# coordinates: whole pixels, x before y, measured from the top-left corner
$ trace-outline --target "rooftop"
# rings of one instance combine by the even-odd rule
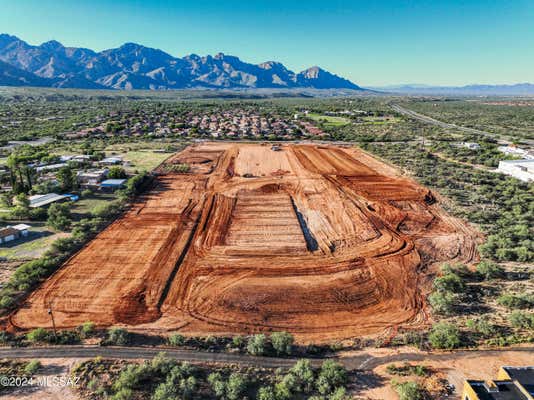
[[[494,381],[495,386],[490,386],[486,381],[468,381],[474,391],[480,400],[529,400],[516,385],[513,381]]]
[[[33,208],[39,207],[50,204],[54,202],[59,201],[68,197],[68,196],[56,194],[57,193],[49,193],[47,194],[30,196],[29,198],[30,202],[30,207]]]
[[[20,231],[18,231],[12,227],[5,227],[0,229],[0,238],[3,238],[8,236],[17,234]]]
[[[101,182],[101,185],[118,186],[123,185],[126,181],[126,179],[108,179]]]

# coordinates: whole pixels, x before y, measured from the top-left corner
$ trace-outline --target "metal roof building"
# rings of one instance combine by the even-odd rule
[[[47,193],[49,194],[29,196],[30,204],[30,208],[36,208],[48,205],[55,202],[68,200],[70,198],[67,196],[54,193]]]

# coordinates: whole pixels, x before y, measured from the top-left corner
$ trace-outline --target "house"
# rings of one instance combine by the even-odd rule
[[[498,166],[497,171],[502,173],[508,175],[512,176],[525,182],[534,181],[534,160],[526,159],[519,160],[506,160],[500,161]]]
[[[109,171],[106,167],[105,169],[85,171],[77,171],[77,179],[82,189],[91,188],[97,188],[99,183],[106,178]]]
[[[108,179],[101,182],[100,185],[101,190],[108,191],[113,191],[119,189],[124,188],[126,180],[127,179]]]
[[[42,172],[58,170],[65,166],[67,166],[67,163],[55,163],[57,164],[53,164],[41,166],[35,168],[36,172],[40,173]]]
[[[25,224],[17,224],[19,225],[9,226],[0,229],[0,245],[8,242],[13,241],[22,237],[27,237],[29,233],[30,226]]]
[[[35,195],[29,197],[30,203],[30,208],[36,208],[48,206],[55,202],[61,202],[69,200],[69,196],[52,193],[47,193],[49,194]]]
[[[121,157],[107,157],[100,161],[100,164],[105,165],[115,165],[122,164],[123,161]]]
[[[501,367],[498,372],[497,379],[488,381],[476,380],[465,380],[463,389],[462,400],[532,400],[534,395],[534,366],[527,367]]]
[[[73,162],[82,163],[86,163],[91,161],[91,156],[87,155],[62,155],[64,156],[60,156],[60,161],[65,162],[69,161]]]

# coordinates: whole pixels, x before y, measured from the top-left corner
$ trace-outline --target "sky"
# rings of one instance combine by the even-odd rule
[[[85,47],[98,51],[119,46],[126,42],[134,42],[150,47],[158,48],[178,57],[193,53],[201,55],[223,53],[239,56],[243,61],[257,63],[275,59],[296,72],[315,65],[347,78],[362,86],[374,86],[411,83],[441,85],[534,83],[534,0],[329,0],[282,1],[250,0],[139,1],[113,0],[0,0],[0,32],[15,35],[31,44],[38,44],[55,38],[66,46]]]

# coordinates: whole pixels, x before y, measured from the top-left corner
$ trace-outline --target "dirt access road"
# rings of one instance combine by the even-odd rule
[[[178,360],[194,363],[233,363],[248,366],[263,367],[267,368],[290,367],[301,358],[292,358],[260,357],[241,354],[205,352],[200,351],[150,347],[125,347],[113,346],[109,347],[93,346],[74,346],[67,346],[29,347],[17,348],[0,348],[0,358],[9,359],[46,359],[61,358],[86,359],[100,356],[109,359],[140,359],[149,360],[163,351],[167,356]],[[510,355],[530,358],[530,362],[534,364],[534,347],[530,346],[511,348],[476,350],[462,350],[447,352],[424,352],[408,348],[398,349],[385,348],[381,349],[371,349],[351,352],[328,358],[341,362],[349,370],[371,371],[381,366],[398,362],[448,363],[452,364],[460,360],[490,358],[501,359]],[[325,360],[321,358],[309,358],[310,362],[317,367]]]
[[[12,329],[51,328],[50,308],[58,328],[71,328],[91,320],[100,326],[122,325],[135,330],[163,333],[170,330],[198,336],[244,334],[285,330],[294,334],[299,342],[324,342],[383,332],[402,326],[417,328],[426,325],[425,293],[435,265],[447,261],[469,263],[476,259],[477,233],[442,210],[435,196],[428,190],[357,148],[315,144],[283,145],[273,148],[267,144],[201,143],[189,147],[172,157],[159,169],[156,187],[73,257],[55,274],[30,296],[25,304],[9,317]],[[188,174],[173,173],[177,164],[191,165]]]

